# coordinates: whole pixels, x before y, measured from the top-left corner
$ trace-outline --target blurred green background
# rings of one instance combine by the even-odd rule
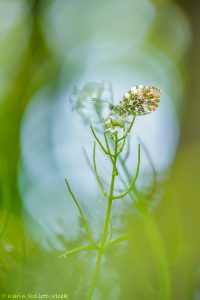
[[[159,86],[162,91],[161,105],[156,113],[138,120],[136,126],[137,136],[145,142],[157,170],[158,185],[150,216],[143,220],[137,215],[136,209],[130,209],[130,203],[114,210],[113,222],[116,232],[130,228],[136,233],[130,242],[109,249],[102,266],[94,299],[182,299],[200,299],[200,241],[199,237],[200,219],[200,180],[199,176],[200,158],[200,117],[199,87],[200,73],[200,5],[199,1],[137,0],[114,1],[110,0],[95,1],[87,0],[0,0],[0,293],[69,293],[69,299],[86,299],[86,293],[93,268],[95,254],[85,252],[65,259],[57,259],[66,250],[84,243],[85,235],[76,210],[67,193],[63,177],[68,176],[81,201],[85,213],[90,222],[94,237],[99,238],[105,205],[100,198],[97,185],[82,153],[82,147],[87,148],[90,157],[92,138],[87,127],[82,125],[80,118],[71,110],[69,98],[75,85],[82,86],[88,82],[112,81],[115,98],[119,99],[132,86],[138,84],[151,84]],[[144,163],[140,180],[141,193],[146,191],[145,182],[151,183],[148,166]],[[159,291],[166,288],[170,290],[168,298],[163,298]]]

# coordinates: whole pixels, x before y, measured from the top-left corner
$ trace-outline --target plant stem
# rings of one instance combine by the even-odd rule
[[[109,223],[112,205],[114,188],[115,180],[115,178],[117,174],[116,170],[117,154],[117,145],[118,143],[116,138],[115,143],[115,151],[112,163],[113,163],[112,174],[111,180],[110,189],[108,200],[107,209],[104,224],[99,247],[96,262],[94,272],[92,278],[91,283],[88,294],[87,300],[91,300],[93,295],[94,290],[101,262],[104,251],[105,241],[106,243],[106,238],[108,230]]]

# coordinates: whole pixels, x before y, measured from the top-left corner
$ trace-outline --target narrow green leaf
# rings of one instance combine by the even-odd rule
[[[89,244],[88,245],[84,245],[70,250],[66,252],[60,256],[58,257],[61,258],[65,258],[69,255],[80,252],[86,250],[94,250],[98,249],[93,245]]]
[[[127,195],[132,190],[134,186],[136,181],[139,174],[140,160],[140,143],[138,146],[138,160],[136,172],[135,176],[131,182],[130,185],[127,190],[123,193],[117,196],[113,196],[113,199],[120,199]]]
[[[87,221],[85,218],[81,208],[73,192],[72,191],[72,190],[66,178],[65,179],[65,180],[68,190],[78,209],[85,228],[89,239],[92,243],[93,244],[96,246],[96,244],[93,239],[91,235]]]
[[[91,124],[90,127],[90,128],[92,132],[95,139],[98,143],[105,154],[109,155],[108,151],[107,151],[97,136]]]
[[[94,141],[93,152],[93,164],[96,178],[99,185],[101,191],[106,199],[108,199],[108,196],[105,190],[104,189],[103,185],[100,178],[98,174],[96,162],[96,144]]]
[[[123,136],[117,140],[118,142],[126,138],[129,133],[131,130],[133,126],[136,116],[135,114],[131,122],[129,127],[124,135],[125,136]]]
[[[107,248],[115,244],[119,243],[128,239],[132,237],[133,236],[133,232],[128,232],[130,233],[126,233],[110,241],[106,244],[105,248]]]

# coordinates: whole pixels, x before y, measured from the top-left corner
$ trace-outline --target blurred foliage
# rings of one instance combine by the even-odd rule
[[[106,47],[114,48],[103,62],[112,61],[112,65],[123,65],[131,70],[141,68],[153,74],[152,66],[145,63],[150,60],[145,57],[143,65],[137,55],[133,55],[133,49],[142,55],[147,53],[158,60],[156,66],[168,65],[160,76],[165,76],[169,83],[169,93],[173,102],[177,101],[177,114],[182,115],[180,142],[176,157],[166,182],[162,187],[162,197],[156,210],[146,216],[137,215],[132,206],[127,206],[120,219],[125,228],[133,228],[135,235],[129,242],[109,249],[102,268],[96,294],[97,299],[159,299],[159,289],[169,288],[162,283],[171,284],[171,299],[200,299],[200,269],[199,214],[200,205],[199,178],[200,151],[199,134],[200,125],[199,112],[200,45],[199,30],[199,4],[195,1],[178,1],[188,14],[193,34],[193,41],[190,36],[189,27],[183,22],[182,13],[172,2],[167,0],[143,1],[156,15],[152,22],[145,23],[141,16],[136,13],[141,25],[135,21],[134,26],[128,28],[127,11],[135,5],[140,13],[142,5],[138,2],[124,1],[123,5],[116,6],[114,1],[93,1],[9,0],[0,0],[0,179],[0,292],[20,292],[69,293],[69,299],[85,299],[85,294],[95,258],[91,252],[78,254],[62,260],[57,259],[61,252],[51,246],[51,251],[44,250],[41,241],[36,242],[27,232],[22,214],[23,204],[18,187],[18,171],[21,155],[20,144],[21,124],[24,113],[33,96],[44,87],[48,87],[51,94],[59,95],[65,85],[70,84],[76,76],[83,74],[86,66],[89,52],[96,51],[98,56],[103,57]],[[78,246],[85,239],[81,233],[78,240],[66,240],[62,235],[57,234],[56,238],[68,249]],[[103,48],[95,49],[95,40],[98,37]],[[110,36],[114,36],[119,43],[110,43]],[[189,55],[189,74],[186,66],[186,55]],[[164,278],[166,269],[170,277],[170,283]],[[191,38],[193,44],[188,54],[188,43]],[[100,57],[95,67],[96,72],[101,64]],[[175,82],[174,74],[181,77],[180,82]],[[129,57],[124,55],[126,47],[130,50]],[[33,131],[42,129],[33,127]],[[86,47],[87,41],[91,48]],[[32,222],[31,216],[28,222]],[[105,20],[101,19],[104,14]]]

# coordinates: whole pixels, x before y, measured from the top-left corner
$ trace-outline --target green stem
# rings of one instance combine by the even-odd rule
[[[105,218],[104,225],[101,237],[101,239],[98,251],[95,267],[91,282],[91,283],[88,294],[87,300],[91,300],[92,298],[98,274],[102,258],[104,252],[104,248],[109,225],[111,211],[112,205],[114,188],[116,173],[117,152],[117,138],[115,141],[115,152],[113,160],[112,176],[111,179],[110,190],[108,200],[107,209]]]

